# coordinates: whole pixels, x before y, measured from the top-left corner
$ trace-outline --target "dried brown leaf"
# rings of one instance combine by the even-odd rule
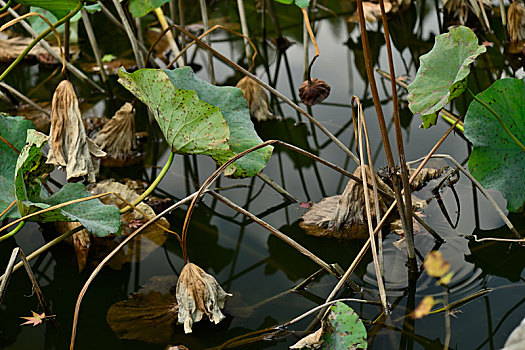
[[[507,13],[508,29],[510,44],[509,50],[511,54],[521,53],[523,49],[525,38],[525,7],[521,5],[519,1],[513,1],[510,5]]]
[[[97,157],[102,157],[106,155],[102,150],[89,139],[86,135],[80,112],[78,105],[78,101],[72,85],[69,81],[65,80],[58,85],[53,96],[52,105],[50,148],[47,163],[61,166],[66,168],[67,179],[77,178],[87,176],[88,182],[95,182],[96,168],[92,156]]]
[[[367,2],[363,2],[363,9],[365,20],[370,23],[374,23],[381,19],[381,12],[380,5],[377,3]],[[359,16],[357,11],[347,19],[348,22],[359,23]],[[385,9],[385,13],[389,13],[392,9],[392,4],[389,2],[385,2],[384,5]]]
[[[225,318],[221,311],[225,304],[226,298],[233,296],[225,292],[214,278],[199,267],[192,263],[187,263],[181,272],[177,283],[176,294],[177,300],[179,307],[178,323],[183,324],[185,333],[191,333],[193,323],[200,321],[205,314],[213,323],[217,324]]]
[[[276,117],[269,111],[268,98],[267,94],[261,86],[255,81],[249,77],[246,76],[237,83],[236,87],[241,89],[248,103],[251,118],[260,121],[265,121]]]
[[[95,137],[94,142],[107,153],[107,157],[118,159],[127,158],[133,156],[137,148],[135,124],[135,111],[133,107],[130,103],[126,102],[116,113]]]
[[[306,336],[301,339],[293,345],[288,348],[293,349],[304,349],[302,348],[311,349],[317,349],[322,345],[323,341],[321,337],[323,333],[323,327],[322,327],[317,330],[317,331]]]

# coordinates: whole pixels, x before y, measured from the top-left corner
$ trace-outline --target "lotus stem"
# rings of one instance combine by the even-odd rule
[[[209,30],[209,25],[207,8],[206,1],[204,0],[199,0],[199,1],[204,28],[204,32]],[[211,52],[207,51],[208,59],[208,66],[207,66],[209,78],[212,85],[216,84],[214,68],[213,60],[213,56]],[[206,44],[211,47],[210,41],[210,37],[206,37],[205,40]]]
[[[161,8],[157,8],[154,10],[163,31],[166,31],[166,36],[168,40],[170,47],[173,52],[174,56],[179,56],[180,52],[180,50],[175,41],[172,31],[168,30],[168,31],[165,30],[169,27],[163,12]],[[183,67],[185,65],[183,59],[179,58],[177,61],[179,67]]]
[[[94,55],[98,66],[100,70],[100,75],[104,84],[107,82],[107,78],[103,62],[102,62],[100,50],[98,46],[94,32],[90,22],[89,16],[85,10],[81,10],[82,19],[83,23]]]
[[[25,225],[25,221],[21,221],[17,226],[17,227],[8,233],[2,236],[0,236],[0,242],[1,242],[13,236],[21,230]]]
[[[139,69],[144,68],[145,66],[144,59],[138,45],[137,39],[136,38],[128,21],[123,8],[119,1],[120,0],[113,0],[114,5],[120,18],[132,47],[136,62]]]

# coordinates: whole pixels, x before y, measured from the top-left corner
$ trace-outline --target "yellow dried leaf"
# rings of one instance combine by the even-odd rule
[[[449,271],[450,267],[450,263],[443,259],[442,253],[438,251],[431,251],[427,256],[424,261],[423,265],[425,269],[430,276],[437,277],[441,277]]]
[[[431,296],[427,296],[423,298],[423,299],[412,313],[411,315],[413,319],[419,319],[429,314],[433,307],[435,303],[434,298]]]

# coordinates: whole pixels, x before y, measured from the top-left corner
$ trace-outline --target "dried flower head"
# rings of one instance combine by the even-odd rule
[[[325,100],[329,96],[331,88],[327,83],[314,77],[311,81],[307,80],[302,83],[299,89],[299,95],[301,100],[304,104],[308,106],[312,106],[321,102]]]
[[[205,314],[209,319],[216,324],[225,318],[220,309],[224,308],[226,298],[231,297],[232,294],[227,293],[223,290],[214,277],[208,274],[198,266],[192,263],[187,263],[182,270],[176,286],[176,296],[179,307],[178,323],[183,324],[185,333],[191,333],[193,323],[201,320]]]
[[[257,82],[250,78],[251,77],[246,76],[237,83],[236,87],[241,89],[248,103],[251,118],[260,121],[265,121],[271,119],[275,117],[269,110],[268,101],[267,95],[264,90]]]
[[[95,182],[96,167],[91,156],[102,157],[106,155],[94,142],[87,137],[85,131],[78,105],[78,100],[73,87],[69,81],[65,80],[58,85],[53,96],[52,105],[50,149],[48,155],[48,159],[47,163],[61,166],[66,168],[67,179],[77,178],[82,177],[87,175],[89,182]]]

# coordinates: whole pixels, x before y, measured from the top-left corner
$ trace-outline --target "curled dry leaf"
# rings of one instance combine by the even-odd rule
[[[411,314],[412,318],[415,319],[419,319],[429,314],[432,309],[433,305],[434,307],[435,302],[432,296],[425,296],[423,299],[416,308]]]
[[[316,349],[320,348],[323,342],[322,338],[321,337],[323,333],[323,327],[322,327],[317,330],[317,331],[306,336],[301,339],[293,345],[288,348],[293,349]]]
[[[117,163],[121,165],[129,165],[131,164],[127,161],[133,158],[137,159],[137,146],[135,124],[135,111],[133,107],[130,103],[125,103],[116,113],[104,126],[96,136],[94,142],[104,150],[107,154],[107,158],[118,162]]]
[[[97,157],[104,157],[106,154],[91,140],[86,135],[80,112],[78,105],[78,100],[73,87],[69,81],[65,80],[58,85],[53,96],[52,105],[52,111],[50,136],[50,147],[47,163],[60,166],[65,167],[68,180],[86,176],[89,182],[95,182],[96,168],[92,156]]]
[[[327,83],[319,79],[314,78],[310,81],[306,80],[301,85],[299,89],[299,96],[301,100],[304,104],[308,106],[312,106],[321,102],[325,100],[329,96],[331,88]]]
[[[177,283],[176,292],[176,296],[179,307],[178,323],[183,324],[185,333],[191,333],[193,323],[200,321],[204,315],[208,316],[209,320],[217,324],[226,317],[220,312],[225,305],[226,298],[233,296],[224,291],[214,277],[208,274],[198,266],[192,263],[187,263],[181,272]]]
[[[525,43],[525,7],[521,5],[519,1],[513,1],[510,5],[507,13],[508,29],[510,44],[508,49],[509,53],[514,54],[518,54],[523,52]]]
[[[267,94],[261,86],[255,81],[249,77],[246,76],[237,83],[236,87],[242,90],[243,94],[247,101],[249,108],[250,113],[250,117],[258,121],[265,121],[276,117],[269,111],[268,98]]]
[[[303,221],[299,225],[309,234],[316,236],[349,239],[364,239],[368,238],[368,232],[366,220],[366,211],[364,193],[362,185],[351,179],[347,184],[342,195],[335,196],[324,198],[320,203],[314,203],[307,213],[302,216]],[[376,175],[375,176],[378,188],[393,196],[392,190]],[[370,203],[372,210],[372,217],[375,218],[375,202],[372,189],[368,189],[370,197]],[[379,195],[379,203],[380,212],[384,213],[387,208],[386,200]],[[365,165],[365,169],[369,184],[372,184],[372,175],[369,167]],[[354,175],[361,178],[361,168],[359,167],[354,171]]]

